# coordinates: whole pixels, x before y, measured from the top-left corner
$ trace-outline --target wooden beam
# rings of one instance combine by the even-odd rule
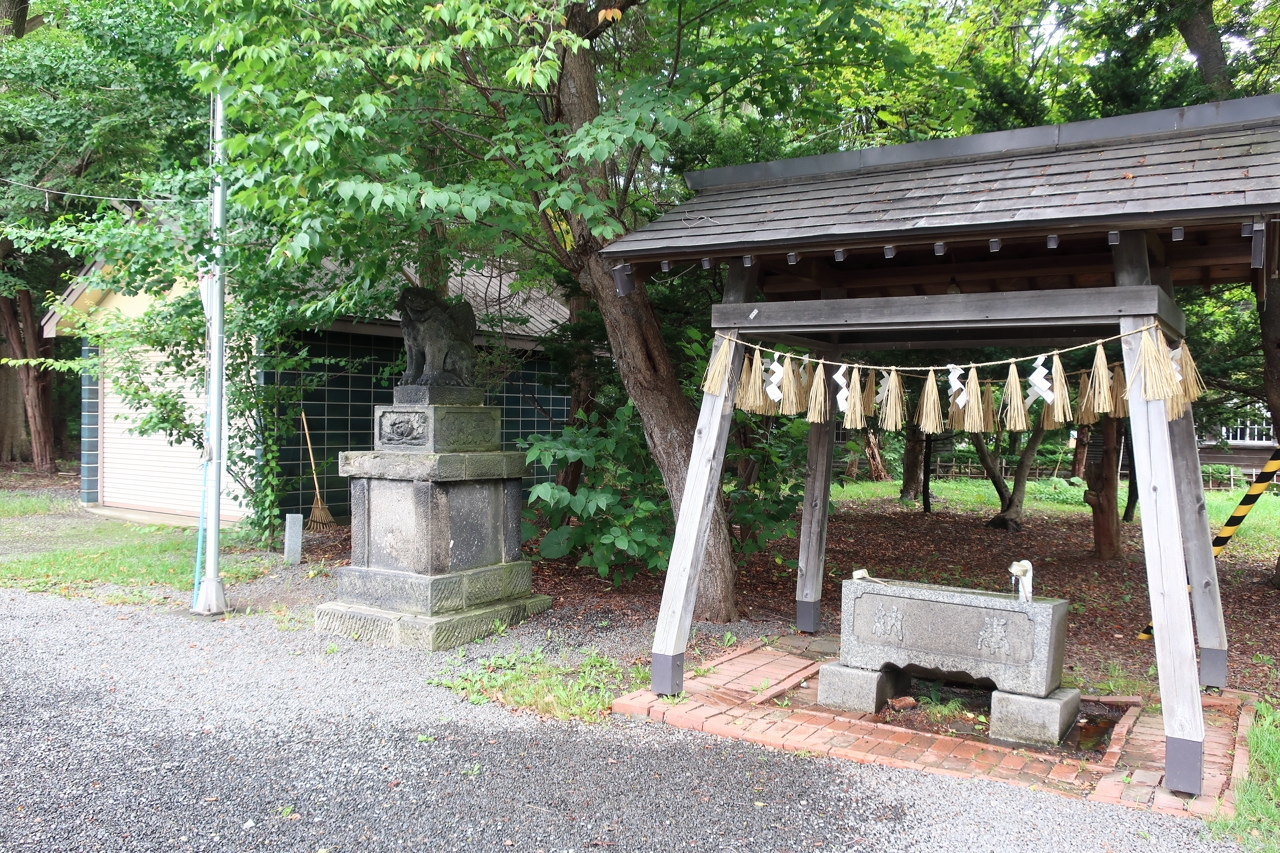
[[[940,284],[987,281],[995,279],[1026,278],[1041,274],[1110,273],[1113,268],[1108,254],[1075,255],[1048,255],[1039,257],[970,262],[950,264],[934,263],[894,268],[876,267],[859,269],[831,268],[825,275],[806,278],[790,275],[767,279],[763,289],[768,293],[800,291],[826,286],[861,287]]]
[[[671,550],[652,652],[651,689],[657,694],[672,695],[682,691],[684,651],[686,647],[711,520],[720,497],[720,482],[725,450],[732,422],[733,404],[743,361],[744,346],[736,340],[726,340],[717,336],[712,358],[721,346],[731,346],[729,367],[723,394],[704,394]],[[724,299],[736,303],[750,302],[754,295],[756,268],[744,268],[739,257],[730,266]]]
[[[1180,338],[1185,328],[1185,317],[1172,299],[1157,288],[1100,288],[1083,299],[1077,291],[1064,290],[1010,293],[982,293],[833,300],[813,300],[743,305],[714,305],[711,325],[718,329],[737,329],[746,334],[772,333],[811,334],[818,332],[886,332],[921,333],[917,339],[927,338],[930,330],[961,329],[976,334],[979,330],[1069,327],[1085,325],[1106,325],[1114,327],[1122,316],[1155,315]]]
[[[1129,406],[1145,558],[1166,739],[1166,786],[1175,791],[1199,795],[1202,785],[1204,728],[1181,528],[1170,436],[1163,400],[1145,401],[1138,361],[1141,337],[1130,333],[1121,341],[1126,373],[1129,379]],[[1152,286],[1144,233],[1126,230],[1113,250],[1118,290],[1162,292]],[[1121,332],[1132,332],[1155,321],[1154,315],[1125,316],[1120,320]]]
[[[821,600],[836,421],[835,393],[837,389],[832,376],[826,376],[828,406],[825,422],[809,424],[806,474],[802,508],[796,599],[796,626],[801,632],[816,633],[821,629]]]
[[[1074,255],[1053,253],[1031,258],[1012,258],[995,261],[977,261],[952,264],[929,263],[892,267],[876,266],[860,268],[811,266],[804,276],[789,272],[768,276],[763,289],[770,294],[816,291],[824,287],[871,288],[902,285],[909,286],[957,283],[1053,276],[1086,276],[1089,282],[1108,284],[1113,267],[1109,255],[1096,253]],[[1247,271],[1252,260],[1252,243],[1245,239],[1205,246],[1181,245],[1168,248],[1148,231],[1145,235],[1149,251],[1156,256],[1157,263],[1172,270],[1175,280],[1184,281],[1205,267],[1224,268],[1244,267]],[[1232,273],[1226,273],[1227,280],[1235,280]]]
[[[1226,688],[1227,664],[1227,638],[1212,543],[1212,534],[1205,503],[1198,442],[1196,438],[1192,411],[1190,406],[1181,417],[1169,423],[1170,438],[1184,555],[1190,588],[1191,602],[1200,653],[1200,685]]]

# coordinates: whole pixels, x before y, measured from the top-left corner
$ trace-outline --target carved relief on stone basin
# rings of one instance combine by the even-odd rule
[[[382,411],[379,425],[379,433],[382,444],[397,446],[422,445],[428,441],[428,420],[425,413],[404,411]]]

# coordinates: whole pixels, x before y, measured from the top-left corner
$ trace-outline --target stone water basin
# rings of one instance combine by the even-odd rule
[[[840,663],[824,665],[819,678],[819,702],[823,705],[876,714],[889,699],[908,690],[911,676],[995,687],[992,697],[991,737],[1002,740],[1055,745],[1075,722],[1080,700],[1079,691],[1061,688],[1068,600],[1040,597],[1024,603],[1016,595],[909,582],[854,579],[844,581]]]

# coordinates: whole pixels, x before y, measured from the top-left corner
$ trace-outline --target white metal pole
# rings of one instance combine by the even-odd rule
[[[211,203],[211,229],[213,241],[213,266],[207,282],[208,290],[206,303],[210,372],[206,445],[209,462],[204,486],[209,507],[204,571],[193,614],[216,615],[226,611],[226,602],[219,566],[222,474],[225,461],[226,435],[225,382],[225,330],[224,326],[225,272],[222,246],[225,227],[225,186],[220,169],[223,164],[223,104],[220,95],[215,95],[213,114],[213,147],[215,172]]]

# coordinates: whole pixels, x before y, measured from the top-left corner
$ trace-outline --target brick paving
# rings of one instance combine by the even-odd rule
[[[1163,789],[1164,737],[1162,715],[1142,709],[1140,697],[1089,697],[1128,708],[1114,729],[1109,748],[1098,761],[1089,762],[945,735],[923,733],[876,721],[874,716],[826,708],[817,704],[817,669],[836,649],[832,639],[797,637],[786,637],[771,646],[758,642],[745,645],[686,675],[684,696],[662,698],[644,689],[619,698],[613,704],[614,713],[643,717],[678,727],[783,750],[884,765],[964,778],[982,777],[1079,798],[1188,817],[1234,812],[1234,784],[1243,779],[1248,764],[1247,731],[1253,720],[1253,695],[1234,691],[1203,697],[1206,729],[1203,792],[1195,798]]]

